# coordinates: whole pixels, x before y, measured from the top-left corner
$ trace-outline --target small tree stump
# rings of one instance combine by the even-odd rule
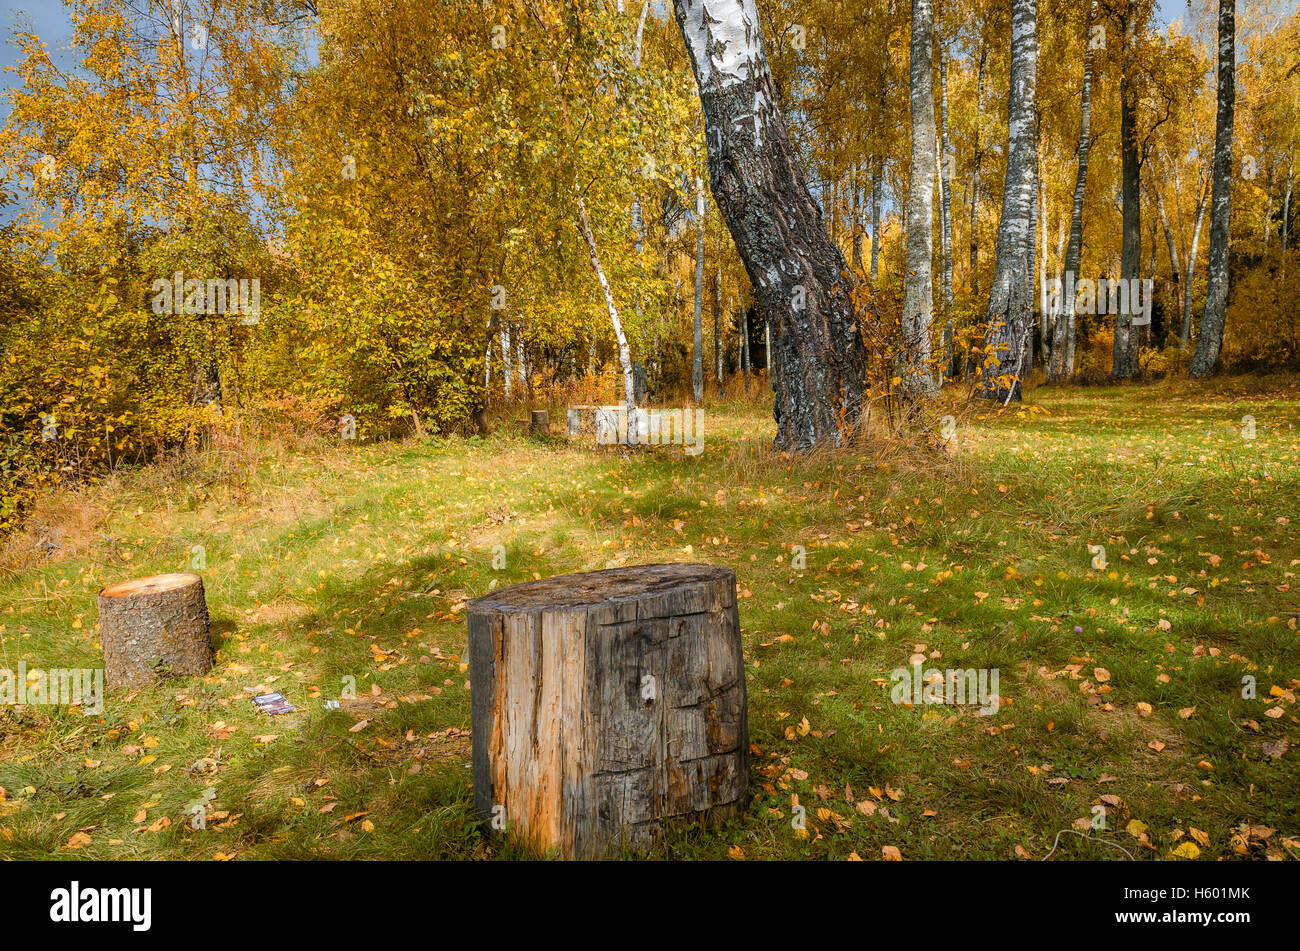
[[[98,595],[100,638],[104,653],[106,683],[113,686],[146,684],[168,676],[193,676],[206,674],[211,668],[211,649],[209,641],[209,617],[201,577],[191,573],[172,573],[127,581],[104,588]]]
[[[533,436],[549,436],[550,432],[549,415],[548,410],[532,410],[531,414],[530,431]]]
[[[567,858],[596,858],[623,844],[641,847],[666,823],[736,815],[744,810],[748,779],[746,692],[733,571],[703,564],[658,564],[570,575],[510,587],[468,603],[475,801],[479,815],[541,853],[555,848]]]
[[[602,407],[595,410],[594,423],[597,445],[614,445],[620,442],[618,415],[616,410]]]
[[[576,407],[567,409],[566,414],[566,432],[568,436],[572,437],[580,435],[582,428],[582,410]]]

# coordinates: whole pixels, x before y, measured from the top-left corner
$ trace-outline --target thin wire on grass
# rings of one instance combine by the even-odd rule
[[[1051,850],[1047,854],[1041,861],[1047,861],[1055,852],[1059,843],[1059,839],[1061,834],[1068,832],[1075,834],[1089,841],[1099,842],[1116,848],[1125,854],[1132,861],[1136,861],[1135,857],[1119,844],[1105,839],[1090,836],[1073,829],[1063,829],[1057,833]]]

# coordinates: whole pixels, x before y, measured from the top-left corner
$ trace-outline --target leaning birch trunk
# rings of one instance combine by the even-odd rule
[[[1034,113],[1035,109],[1038,42],[1036,24],[1037,0],[1013,0],[1011,27],[1011,68],[1008,113],[1008,154],[995,269],[986,318],[988,327],[978,395],[1006,404],[1020,398],[1022,386],[1019,375],[1032,313],[1032,292],[1027,294],[1032,256],[1028,242],[1032,208],[1032,189],[1036,147]]]
[[[1095,52],[1090,40],[1096,9],[1096,0],[1093,0],[1089,10],[1082,91],[1081,96],[1081,120],[1078,147],[1078,163],[1069,234],[1062,267],[1063,276],[1060,309],[1053,336],[1048,376],[1055,380],[1067,378],[1074,371],[1076,302],[1072,289],[1077,278],[1081,259],[1083,217],[1091,141],[1090,130],[1092,81],[1095,57]]]
[[[674,0],[674,12],[690,54],[704,117],[712,191],[753,285],[758,310],[772,321],[774,344],[773,372],[775,448],[803,452],[821,445],[838,445],[860,418],[865,388],[865,352],[843,255],[829,240],[818,203],[814,201],[792,149],[765,51],[755,0]]]
[[[637,445],[638,415],[635,402],[635,391],[633,370],[630,349],[609,284],[602,267],[579,185],[575,177],[574,190],[584,240],[587,246],[591,264],[602,290],[617,342],[620,363],[624,380],[624,402],[627,419],[626,444]]]
[[[643,846],[664,826],[743,813],[748,785],[748,741],[745,673],[735,594],[735,575],[730,569],[700,564],[658,564],[564,576],[514,586],[470,602],[468,611],[475,807],[480,817],[537,852],[555,851],[567,858],[597,858],[628,846]]]
[[[174,573],[126,581],[102,589],[98,595],[100,641],[103,647],[106,683],[111,686],[147,684],[168,677],[201,676],[210,671],[212,658],[209,637],[209,618],[202,580],[196,573]]]
[[[1235,0],[1220,0],[1218,18],[1218,87],[1212,194],[1208,283],[1196,349],[1191,364],[1191,376],[1200,379],[1211,376],[1217,364],[1222,344],[1230,279],[1228,260],[1231,208],[1232,160],[1234,128],[1235,86]]]
[[[1183,283],[1184,305],[1181,345],[1185,350],[1190,340],[1192,312],[1192,281],[1208,199],[1211,176],[1206,179],[1199,196],[1193,233],[1187,259],[1184,265],[1184,279]]]
[[[910,58],[911,152],[907,208],[907,235],[902,322],[902,364],[900,370],[903,392],[913,399],[933,395],[935,388],[931,366],[931,325],[933,314],[933,196],[935,180],[935,126],[933,84],[933,8],[930,0],[912,0]]]

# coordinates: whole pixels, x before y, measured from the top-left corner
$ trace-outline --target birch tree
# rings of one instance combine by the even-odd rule
[[[797,164],[773,82],[754,0],[674,0],[674,12],[689,52],[704,114],[711,188],[752,283],[759,308],[772,325],[774,412],[778,431],[773,445],[780,450],[805,451],[824,445],[839,445],[860,415],[865,382],[865,351],[854,311],[843,256],[829,240],[820,211]]]
[[[1081,262],[1083,217],[1091,142],[1091,98],[1096,46],[1092,39],[1092,27],[1096,17],[1097,3],[1093,0],[1090,6],[1087,27],[1088,38],[1084,58],[1084,72],[1081,96],[1081,115],[1077,157],[1077,170],[1069,232],[1062,268],[1064,278],[1061,305],[1055,324],[1048,368],[1048,378],[1059,380],[1069,376],[1074,372],[1075,310],[1075,295],[1064,290],[1073,286]]]
[[[952,195],[951,178],[954,152],[948,123],[947,52],[940,48],[940,121],[941,127],[939,164],[942,194],[941,201],[941,288],[944,317],[948,319],[950,334],[953,302],[954,298],[953,277]]]
[[[704,373],[703,368],[703,334],[702,313],[703,301],[705,218],[706,208],[702,181],[700,176],[696,176],[696,203],[697,237],[695,284],[692,385],[694,402],[698,405],[703,402]]]
[[[1132,282],[1140,276],[1141,252],[1141,161],[1137,136],[1138,91],[1136,87],[1134,53],[1141,17],[1138,5],[1130,0],[1122,0],[1113,16],[1122,36],[1122,59],[1120,83],[1121,177],[1122,226],[1120,280],[1127,286],[1137,286]],[[1112,353],[1112,378],[1129,379],[1138,372],[1138,345],[1131,306],[1128,311],[1116,313]]]
[[[1008,146],[1004,190],[998,234],[996,264],[986,317],[985,355],[980,374],[979,395],[1005,403],[1021,398],[1021,377],[1028,335],[1032,332],[1032,250],[1030,240],[1036,143],[1035,111],[1038,43],[1037,34],[1037,0],[1013,0],[1011,22],[1011,60],[1008,102]]]
[[[902,321],[902,367],[900,372],[904,392],[914,398],[932,395],[936,389],[931,370],[931,324],[933,312],[932,258],[933,254],[933,196],[935,184],[935,119],[933,81],[933,32],[934,14],[931,0],[912,0],[910,60],[911,125],[911,160],[908,193],[905,286]]]
[[[1221,349],[1229,288],[1228,251],[1231,210],[1231,188],[1235,97],[1235,0],[1220,0],[1218,14],[1218,84],[1211,212],[1208,284],[1196,350],[1191,363],[1191,374],[1198,379],[1213,374]]]

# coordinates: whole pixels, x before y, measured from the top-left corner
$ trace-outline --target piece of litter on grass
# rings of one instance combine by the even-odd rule
[[[286,700],[280,692],[273,692],[268,694],[253,697],[252,701],[262,712],[272,715],[294,712],[296,708]]]

